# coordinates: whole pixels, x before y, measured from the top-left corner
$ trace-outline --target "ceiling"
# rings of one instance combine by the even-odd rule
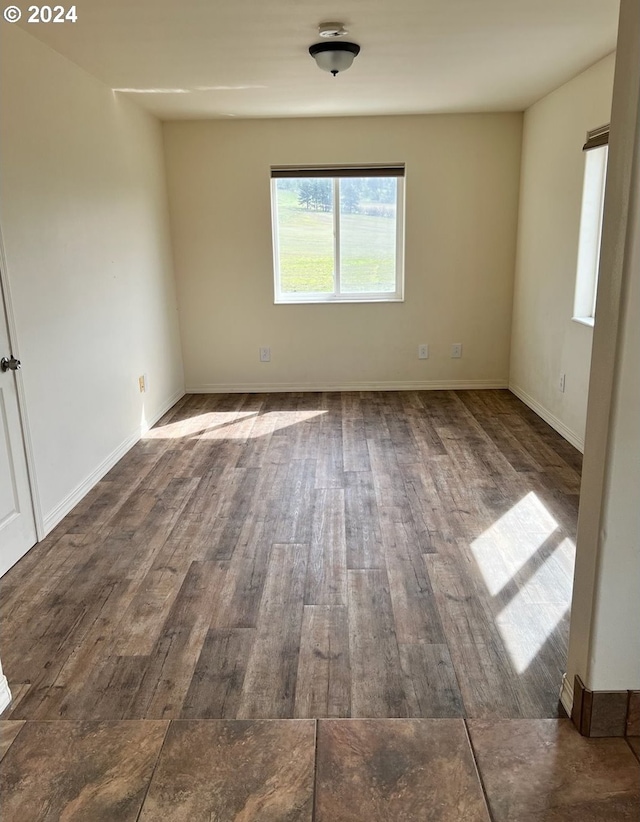
[[[19,25],[111,87],[122,90],[162,119],[248,117],[284,117],[498,111],[521,110],[615,49],[619,0],[392,0],[331,0],[321,3],[310,0],[88,0],[78,3],[77,23],[28,25],[24,17]],[[317,68],[307,49],[320,39],[316,30],[321,21],[342,21],[362,50],[349,71],[335,78]]]

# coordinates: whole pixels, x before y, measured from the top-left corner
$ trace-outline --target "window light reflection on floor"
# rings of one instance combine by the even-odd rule
[[[558,523],[552,517],[534,492],[530,492],[486,530],[470,546],[489,592],[495,596],[526,563],[558,527]]]
[[[498,615],[496,624],[515,670],[519,674],[524,673],[569,611],[569,605],[546,602],[542,603],[528,601],[527,586],[524,587]],[[535,580],[535,574],[531,582]]]
[[[213,439],[252,439],[299,423],[308,421],[326,413],[324,409],[313,410],[275,411],[259,414],[255,411],[206,412],[153,428],[144,436],[148,439],[169,439],[190,438]]]
[[[514,668],[518,674],[524,673],[567,614],[570,606],[572,583],[572,562],[575,546],[571,540],[563,539],[554,545],[553,536],[560,526],[534,492],[530,492],[471,543],[471,549],[487,589],[499,603],[503,598],[506,602],[497,615],[495,621]],[[536,562],[535,555],[546,546],[547,557]]]

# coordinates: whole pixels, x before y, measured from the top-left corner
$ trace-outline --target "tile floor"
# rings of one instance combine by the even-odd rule
[[[3,822],[162,822],[313,822],[628,822],[640,818],[640,765],[627,741],[620,739],[586,739],[578,735],[568,720],[546,719],[522,720],[406,719],[352,720],[234,720],[0,721],[0,814]]]

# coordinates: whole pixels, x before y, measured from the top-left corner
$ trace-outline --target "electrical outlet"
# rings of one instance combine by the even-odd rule
[[[559,379],[558,388],[559,386],[559,391],[563,393],[565,392],[565,381],[566,377],[565,373],[561,373]]]
[[[429,355],[429,349],[428,344],[421,344],[418,348],[418,359],[428,359]]]
[[[462,343],[456,343],[451,345],[451,358],[462,358]]]
[[[141,375],[139,378],[139,389],[140,393],[145,393],[146,391],[146,375]]]
[[[260,347],[260,362],[271,362],[271,351],[270,347]]]

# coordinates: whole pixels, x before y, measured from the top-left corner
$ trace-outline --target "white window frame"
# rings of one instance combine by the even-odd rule
[[[575,293],[572,319],[581,324],[593,327],[595,322],[595,311],[599,270],[607,163],[608,159],[608,143],[586,150],[578,252]]]
[[[332,180],[333,192],[333,230],[334,288],[333,292],[283,293],[281,287],[279,251],[279,234],[277,200],[277,189],[278,177],[271,178],[271,201],[274,269],[274,304],[342,303],[403,302],[404,296],[404,175],[396,176],[397,185],[396,202],[396,265],[395,269],[396,289],[392,292],[369,292],[347,293],[341,291],[340,268],[340,180],[346,178],[337,171],[335,175],[327,178]],[[357,175],[364,178],[368,176],[365,169]],[[303,169],[298,178],[305,179]]]

